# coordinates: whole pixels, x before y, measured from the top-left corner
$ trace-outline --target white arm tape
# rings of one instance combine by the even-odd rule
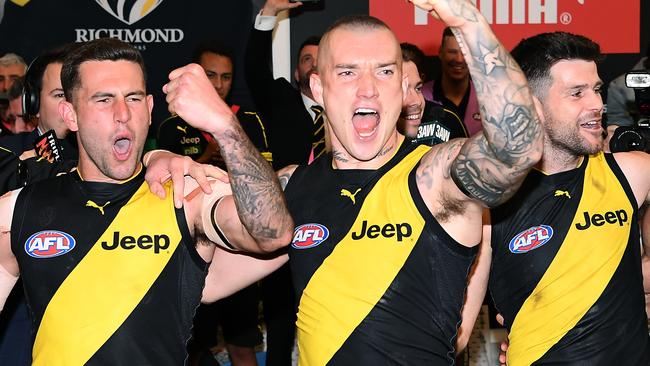
[[[14,286],[18,279],[18,277],[11,274],[2,266],[0,264],[0,311],[2,310],[6,301]]]

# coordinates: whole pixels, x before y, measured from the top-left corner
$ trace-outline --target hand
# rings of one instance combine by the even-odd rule
[[[500,344],[499,361],[500,366],[506,366],[507,364],[507,352],[509,345],[508,341],[504,341]]]
[[[184,176],[188,175],[195,179],[205,194],[210,194],[212,189],[208,181],[207,177],[211,177],[219,180],[225,183],[229,183],[229,179],[227,173],[220,169],[211,165],[197,163],[188,157],[181,156],[165,151],[158,150],[154,153],[149,151],[149,160],[143,159],[148,163],[145,178],[149,186],[151,192],[162,198],[166,196],[163,184],[171,178],[173,183],[174,193],[174,203],[177,208],[182,207],[184,192]]]
[[[472,4],[465,0],[408,0],[416,6],[430,13],[434,17],[444,22],[447,26],[454,27],[461,27],[466,21],[464,10],[466,10],[468,5],[472,6]]]
[[[219,96],[207,77],[202,67],[197,64],[190,64],[174,70],[169,75],[170,82],[163,86],[169,110],[172,114],[176,114],[192,126],[200,130],[205,131],[213,135],[221,131],[235,120],[234,114],[230,108]]]
[[[293,3],[288,0],[267,0],[262,10],[262,15],[267,16],[275,16],[281,11],[290,9],[298,7],[303,4],[300,2]]]

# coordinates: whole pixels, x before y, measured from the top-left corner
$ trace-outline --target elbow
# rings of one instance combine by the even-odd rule
[[[293,221],[290,217],[274,234],[263,238],[257,241],[259,248],[262,253],[272,253],[285,247],[290,244],[293,238],[293,230],[294,226]]]

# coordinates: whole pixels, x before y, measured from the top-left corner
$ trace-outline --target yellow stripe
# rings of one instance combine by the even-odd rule
[[[593,305],[605,289],[619,264],[628,242],[633,214],[633,208],[626,194],[601,153],[589,160],[584,181],[584,191],[570,229],[562,245],[548,269],[516,316],[509,337],[508,366],[529,365],[539,359],[570,330],[571,330]],[[622,209],[626,211],[628,220],[622,227],[617,223],[598,226],[592,225],[586,230],[578,231],[574,226],[585,221],[584,212],[595,213],[614,212]]]
[[[21,6],[22,7],[27,4],[30,0],[9,0],[12,2],[17,5]]]
[[[300,300],[297,325],[298,329],[299,364],[302,366],[325,365],[381,298],[407,259],[419,237],[425,223],[413,201],[408,186],[408,174],[429,148],[422,146],[410,154],[396,167],[391,170],[380,179],[364,201],[356,220],[351,229],[314,274],[305,289]],[[412,228],[412,235],[398,243],[395,238],[387,239],[380,238],[370,239],[366,236],[358,241],[351,238],[352,232],[359,232],[364,220],[371,224],[383,225],[389,223],[409,223]]]
[[[181,240],[181,235],[175,217],[170,183],[166,185],[168,199],[161,200],[149,192],[147,185],[143,184],[83,259],[65,280],[49,302],[38,330],[33,350],[33,365],[59,365],[72,366],[85,364],[128,317],[150,288],[168,262]],[[100,242],[105,241],[112,244],[115,230],[123,237],[129,235],[137,238],[142,235],[166,234],[170,239],[169,248],[155,254],[152,248],[147,250],[138,248],[127,250],[121,247],[111,250],[102,249]]]

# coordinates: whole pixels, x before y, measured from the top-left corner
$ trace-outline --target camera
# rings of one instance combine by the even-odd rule
[[[650,153],[650,71],[645,70],[643,71],[633,71],[626,74],[625,82],[627,87],[634,89],[635,97],[635,104],[638,115],[634,126],[621,126],[616,129],[610,141],[610,152],[642,151]]]

